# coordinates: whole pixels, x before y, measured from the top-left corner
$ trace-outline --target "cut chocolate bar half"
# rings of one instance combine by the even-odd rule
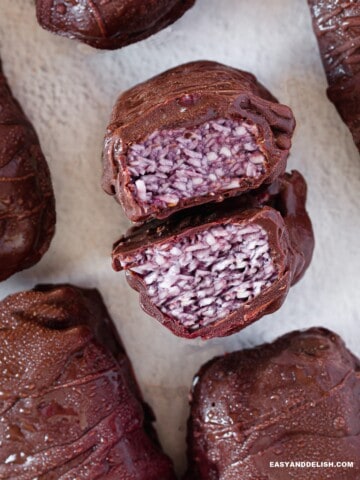
[[[262,316],[279,308],[285,298],[290,285],[296,282],[309,264],[313,249],[313,235],[310,221],[305,210],[306,184],[298,171],[289,175],[284,175],[272,185],[247,195],[230,199],[212,207],[200,207],[176,214],[168,219],[151,221],[141,226],[132,228],[115,246],[113,253],[113,263],[115,270],[125,270],[129,284],[140,292],[141,304],[146,312],[153,316],[179,336],[190,338],[198,337],[209,338],[234,333]]]
[[[251,74],[213,62],[202,61],[190,63],[174,68],[135,87],[121,95],[114,109],[111,122],[106,134],[103,158],[104,166],[103,186],[106,192],[114,196],[123,206],[128,217],[134,221],[143,221],[152,217],[164,218],[175,211],[201,204],[216,201],[257,188],[264,183],[269,183],[284,172],[295,123],[291,110],[277,101]]]

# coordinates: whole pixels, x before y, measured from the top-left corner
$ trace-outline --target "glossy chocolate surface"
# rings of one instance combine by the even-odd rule
[[[259,187],[263,183],[270,183],[285,170],[295,124],[293,114],[289,108],[280,104],[256,79],[252,74],[217,63],[206,61],[198,61],[179,66],[161,74],[131,89],[120,96],[114,108],[110,124],[106,133],[103,157],[103,189],[123,205],[126,215],[133,221],[144,221],[151,216],[163,218],[176,211],[196,205],[216,201]],[[152,215],[146,214],[135,200],[131,191],[133,187],[126,161],[126,156],[129,146],[144,139],[148,135],[157,130],[194,127],[219,118],[240,119],[252,122],[258,127],[261,137],[261,146],[267,157],[266,172],[256,179],[247,178],[239,188],[192,198],[180,201],[177,205],[166,210],[159,210]]]
[[[99,294],[96,290],[86,290],[68,285],[55,286],[41,286],[32,291],[11,295],[0,303],[0,443],[0,478],[16,480],[93,480],[175,480],[171,461],[162,453],[152,426],[153,415],[149,407],[143,403],[131,366]]]
[[[191,397],[191,412],[188,424],[188,448],[189,470],[186,480],[289,480],[293,478],[300,480],[356,480],[360,478],[360,362],[346,348],[340,337],[322,328],[313,328],[306,331],[287,334],[273,343],[215,358],[202,367],[194,379]],[[270,468],[270,462],[297,462],[353,462],[353,467],[340,467]]]
[[[172,317],[163,313],[152,301],[147,292],[146,286],[142,278],[134,272],[126,271],[127,282],[140,293],[140,303],[143,309],[178,336],[189,338],[201,337],[205,339],[229,335],[238,331],[265,315],[273,312],[281,306],[287,295],[289,288],[300,279],[311,261],[314,245],[314,238],[311,223],[305,208],[306,198],[306,182],[298,171],[282,176],[269,186],[239,197],[229,199],[217,205],[198,207],[180,212],[165,220],[154,220],[133,228],[113,246],[113,268],[117,271],[122,270],[121,262],[124,258],[151,245],[166,243],[175,238],[180,238],[207,229],[212,226],[226,223],[255,224],[260,225],[268,234],[272,257],[278,272],[278,277],[274,284],[252,300],[244,304],[235,312],[207,326],[191,331]]]
[[[30,267],[39,261],[48,248],[55,231],[55,201],[48,166],[42,152],[36,132],[26,117],[19,104],[14,98],[3,74],[0,62],[0,281],[19,271]]]
[[[342,118],[349,128],[353,136],[355,143],[360,151],[360,2],[356,0],[341,1],[337,0],[308,0],[313,20],[313,25],[318,41],[322,59],[327,76],[329,85],[327,92],[329,98],[334,104]]]
[[[184,14],[194,4],[195,0],[66,0],[36,0],[37,16],[40,25],[44,28],[60,35],[76,39],[100,49],[116,49],[144,39],[156,33],[174,22]]]

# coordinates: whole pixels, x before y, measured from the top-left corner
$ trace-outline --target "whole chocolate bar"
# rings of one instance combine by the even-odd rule
[[[113,266],[116,271],[125,270],[128,283],[140,293],[140,302],[143,309],[178,336],[189,338],[201,337],[205,339],[229,335],[238,331],[266,314],[273,312],[281,306],[291,285],[299,280],[308,266],[312,256],[314,241],[311,223],[305,209],[306,185],[302,176],[297,172],[282,176],[271,185],[254,192],[230,199],[210,207],[204,206],[180,212],[164,220],[154,220],[133,228],[115,244],[113,252]]]
[[[329,87],[327,91],[329,99],[333,102],[342,118],[349,128],[353,136],[355,143],[360,151],[360,0],[341,1],[337,0],[308,0],[313,20],[313,25],[318,41],[322,59],[328,79]]]
[[[17,102],[14,98],[3,74],[0,61],[0,281],[19,271],[30,267],[39,261],[48,248],[55,231],[55,203],[48,166],[42,152],[36,133]]]
[[[285,480],[289,479],[306,480],[324,479],[331,480],[358,480],[360,476],[360,362],[346,348],[340,337],[322,328],[313,328],[303,332],[294,332],[280,338],[273,343],[219,357],[204,365],[194,379],[191,397],[191,412],[188,424],[188,448],[189,470],[186,480]]]
[[[271,182],[285,170],[295,123],[291,110],[278,102],[256,79],[252,74],[213,62],[199,61],[177,67],[151,79],[131,89],[120,96],[113,111],[111,122],[106,133],[103,157],[103,189],[120,202],[131,221],[144,221],[151,217],[164,218],[175,211],[201,204],[216,201],[245,192]]]
[[[173,23],[195,4],[195,0],[91,0],[36,0],[37,16],[40,25],[44,28],[60,35],[79,40],[94,47],[102,49],[117,49],[144,39],[158,32]]]
[[[43,479],[50,480],[176,480],[171,462],[162,452],[152,425],[153,415],[148,406],[143,403],[131,366],[99,294],[96,290],[86,290],[68,285],[38,287],[33,291],[19,293],[8,297],[0,303],[0,408],[1,412],[0,433],[0,478],[23,480]]]

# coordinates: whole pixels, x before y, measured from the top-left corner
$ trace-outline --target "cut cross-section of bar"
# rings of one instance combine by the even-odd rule
[[[151,301],[158,306],[163,314],[170,315],[191,331],[210,324],[230,315],[242,305],[258,296],[261,292],[272,285],[277,278],[277,270],[271,256],[268,234],[260,225],[249,223],[243,224],[230,223],[220,224],[187,236],[158,245],[151,246],[121,261],[122,267],[138,275],[143,281]]]
[[[103,158],[104,165],[103,186],[106,192],[114,196],[123,206],[128,217],[134,221],[143,221],[152,218],[164,218],[179,210],[208,202],[221,201],[225,198],[249,191],[272,181],[284,172],[295,123],[291,110],[277,101],[251,74],[212,62],[193,62],[168,71],[135,87],[121,95],[114,109],[111,123],[106,134]]]
[[[142,206],[145,213],[154,215],[160,209],[164,210],[188,199],[222,193],[241,187],[252,179],[258,179],[266,171],[266,158],[261,149],[261,140],[257,126],[246,121],[227,119],[219,119],[206,122],[193,129],[185,128],[156,131],[146,138],[144,142],[135,144],[129,148],[126,161],[131,178],[129,186],[137,203]]]
[[[232,199],[227,200],[218,205],[198,207],[176,214],[167,219],[151,221],[132,229],[115,245],[113,253],[113,265],[116,270],[126,270],[128,283],[140,293],[141,304],[145,311],[156,318],[177,335],[189,338],[199,337],[208,338],[227,335],[239,330],[262,316],[279,308],[286,296],[290,286],[300,278],[310,262],[313,249],[313,235],[310,221],[305,210],[306,185],[300,173],[294,172],[282,177],[269,187]]]

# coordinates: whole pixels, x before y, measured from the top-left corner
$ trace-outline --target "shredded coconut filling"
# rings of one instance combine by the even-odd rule
[[[257,126],[249,121],[228,119],[219,119],[206,122],[196,128],[188,129],[183,128],[155,131],[142,142],[130,146],[127,153],[127,165],[131,178],[130,188],[133,192],[133,196],[146,213],[171,206],[175,206],[182,200],[193,197],[199,197],[219,192],[238,188],[246,178],[259,178],[265,171],[266,158],[259,148],[259,134]]]
[[[122,267],[141,277],[145,284],[147,292],[152,302],[165,314],[175,319],[192,331],[207,325],[227,316],[248,301],[253,299],[277,280],[277,270],[271,257],[267,232],[257,224],[246,225],[234,224],[220,224],[209,229],[178,240],[148,247],[133,255],[129,255],[121,261]]]

